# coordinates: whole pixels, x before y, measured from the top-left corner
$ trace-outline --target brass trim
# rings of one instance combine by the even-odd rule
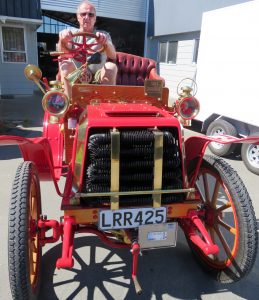
[[[180,132],[181,136],[182,140],[181,139],[182,153],[182,158],[183,166],[185,174],[184,179],[184,186],[188,188],[189,186],[189,182],[187,174],[186,157],[185,140],[184,128],[182,126],[181,130],[181,134]],[[189,195],[186,196],[189,197]]]
[[[50,124],[58,124],[59,122],[60,121],[58,116],[50,115],[49,118],[49,120],[48,120]]]
[[[64,212],[64,216],[73,216],[75,219],[77,223],[94,223],[98,222],[98,215],[99,209],[95,208],[85,209],[80,208],[82,209],[65,209]]]
[[[85,118],[81,124],[79,125],[78,132],[78,138],[76,148],[76,153],[74,170],[73,185],[73,192],[77,192],[79,188],[80,184],[80,178],[82,170],[82,163],[83,157],[85,154],[85,146],[86,131],[88,124],[88,118],[86,117]],[[85,116],[88,116],[87,115],[87,111],[85,111]]]
[[[154,173],[153,186],[154,190],[161,190],[162,186],[162,178],[163,158],[163,132],[162,132],[158,130],[154,130],[153,132],[154,136]],[[153,207],[160,207],[161,205],[161,194],[153,194]]]
[[[60,81],[56,80],[53,80],[49,82],[50,87],[51,86],[50,90],[52,91],[56,91],[58,90],[63,92],[64,90],[62,87],[63,84],[64,86],[64,83]]]
[[[64,216],[73,216],[75,219],[77,223],[97,223],[100,209],[98,208],[82,209],[84,208],[76,209],[70,209],[70,208],[64,210]],[[197,209],[200,202],[201,201],[191,201],[185,202],[187,201],[180,203],[175,203],[163,206],[167,207],[167,217],[170,218],[174,218],[183,217],[187,216],[188,211],[191,210],[195,210]],[[124,238],[124,242],[127,244],[132,243],[127,235],[125,230],[112,230],[112,232],[115,236],[119,237]]]
[[[40,69],[36,66],[32,64],[30,64],[26,66],[24,70],[24,74],[27,80],[31,80],[32,81],[38,86],[43,93],[44,94],[46,94],[46,92],[43,88],[40,83],[40,79],[42,78],[42,73]]]
[[[75,197],[95,197],[114,196],[132,196],[136,195],[159,194],[168,194],[187,193],[193,193],[197,190],[194,188],[188,188],[184,189],[180,189],[162,190],[153,190],[141,191],[137,191],[115,192],[95,193],[76,193]]]
[[[157,98],[157,100],[161,100],[162,99],[163,87],[163,81],[161,80],[146,79],[144,82],[144,91],[145,95],[152,97]]]
[[[72,205],[80,205],[80,198],[76,197],[73,197],[69,199],[69,204]]]
[[[114,128],[111,132],[111,178],[110,191],[113,192],[119,192],[119,183],[120,175],[119,177],[120,167],[120,132],[116,129]],[[111,203],[111,209],[114,210],[119,209],[119,195],[111,195],[110,199]]]
[[[44,110],[44,111],[48,111],[49,113],[50,114],[54,116],[59,116],[64,115],[67,111],[69,107],[70,103],[69,98],[63,92],[56,90],[50,90],[52,91],[48,91],[43,97],[42,102],[42,106]],[[50,112],[49,110],[49,104],[48,102],[50,97],[54,95],[58,95],[64,99],[65,100],[65,104],[63,109],[60,111],[56,113]]]

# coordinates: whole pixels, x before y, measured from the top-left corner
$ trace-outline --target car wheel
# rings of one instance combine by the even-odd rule
[[[193,253],[198,262],[218,281],[222,283],[229,283],[238,281],[246,275],[251,270],[256,258],[258,238],[257,235],[257,228],[255,215],[251,200],[247,191],[242,181],[236,172],[221,158],[213,156],[206,156],[203,160],[195,185],[200,194],[205,213],[203,221],[206,228],[213,242],[218,245],[220,250],[218,254],[208,256],[187,238],[188,242]],[[191,180],[195,173],[195,164],[190,170]]]
[[[220,119],[219,120],[213,121],[209,126],[207,130],[206,135],[211,136],[224,135],[228,135],[236,137],[237,136],[237,132],[235,127],[230,123],[224,120]],[[220,156],[226,156],[234,152],[235,148],[236,148],[236,144],[222,144],[214,142],[211,142],[208,147],[213,154]]]
[[[9,226],[8,245],[9,255],[8,259],[9,271],[9,278],[11,291],[13,299],[37,299],[40,283],[41,255],[42,257],[41,247],[39,240],[39,234],[37,231],[37,221],[39,220],[41,213],[41,201],[39,180],[37,171],[33,163],[28,161],[21,163],[17,170],[12,189],[9,213]]]
[[[241,156],[244,163],[248,170],[257,175],[259,175],[259,145],[251,144],[242,144],[241,152]],[[254,134],[259,136],[259,133]]]

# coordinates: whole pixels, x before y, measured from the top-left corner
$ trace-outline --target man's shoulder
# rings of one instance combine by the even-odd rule
[[[103,30],[96,29],[95,28],[94,33],[99,32],[107,34],[109,34],[107,31]]]
[[[68,27],[70,28],[66,28],[69,29],[73,34],[79,32],[80,31],[79,28],[72,27]]]

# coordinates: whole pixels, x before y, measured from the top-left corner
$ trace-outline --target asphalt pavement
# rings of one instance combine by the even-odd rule
[[[37,91],[32,95],[23,95],[13,96],[8,98],[4,98],[0,99],[0,134],[5,134],[10,129],[25,128],[29,128],[42,127],[43,121],[43,111],[41,102],[43,94],[39,91]]]

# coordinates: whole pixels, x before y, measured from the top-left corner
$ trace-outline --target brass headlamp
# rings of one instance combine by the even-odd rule
[[[197,90],[197,86],[193,79],[186,78],[181,81],[178,85],[177,90],[179,97],[176,101],[174,107],[175,105],[175,110],[178,115],[182,121],[183,124],[187,126],[191,125],[191,120],[195,118],[198,114],[200,110],[200,105],[198,100],[194,96]],[[190,80],[193,86],[194,84],[195,90],[193,93],[193,88],[188,85],[183,85],[180,87],[181,83],[185,83]]]
[[[65,114],[69,107],[70,101],[69,103],[69,98],[63,92],[59,90],[51,90],[45,94],[42,100],[42,105],[44,110],[48,112],[50,114],[57,117],[62,115]]]

